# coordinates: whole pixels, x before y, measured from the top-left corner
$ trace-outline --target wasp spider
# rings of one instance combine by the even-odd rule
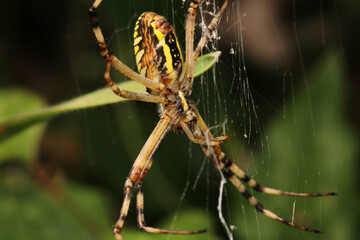
[[[178,231],[166,230],[150,227],[145,224],[144,213],[144,203],[142,187],[142,182],[152,164],[152,159],[160,144],[171,129],[177,132],[185,132],[189,139],[200,146],[205,154],[217,169],[223,173],[228,179],[243,195],[254,208],[266,216],[295,228],[311,232],[319,233],[320,231],[296,225],[282,218],[264,207],[246,188],[244,183],[255,190],[268,194],[302,197],[325,196],[335,195],[338,193],[306,193],[286,192],[262,186],[226,157],[219,144],[229,136],[214,137],[199,113],[194,102],[188,99],[192,92],[195,66],[199,55],[218,23],[224,11],[229,4],[229,0],[225,0],[223,4],[212,20],[194,49],[194,34],[196,11],[202,0],[192,0],[187,12],[185,37],[186,47],[185,55],[186,59],[184,64],[181,50],[173,29],[166,18],[152,12],[145,12],[137,20],[134,31],[134,49],[138,74],[122,63],[117,57],[110,53],[99,25],[96,11],[103,0],[95,0],[89,11],[93,31],[98,42],[101,55],[105,58],[106,62],[105,80],[114,93],[120,97],[147,102],[158,103],[160,111],[160,119],[134,162],[124,187],[124,197],[119,218],[114,226],[113,233],[117,239],[122,239],[121,232],[128,212],[131,199],[133,184],[135,184],[137,192],[137,217],[140,230],[152,233],[173,234],[193,234],[205,232],[207,230],[193,231]],[[111,66],[128,77],[138,82],[146,87],[149,94],[138,93],[119,89],[110,76]]]

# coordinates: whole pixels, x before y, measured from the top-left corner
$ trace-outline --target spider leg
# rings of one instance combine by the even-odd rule
[[[305,231],[317,233],[320,233],[320,231],[309,228],[303,227],[292,223],[278,216],[270,210],[264,208],[264,206],[251,194],[249,192],[239,179],[243,180],[245,183],[257,191],[263,192],[268,194],[283,195],[301,197],[326,196],[330,196],[337,195],[337,192],[323,193],[305,193],[285,192],[280,190],[264,187],[259,184],[253,179],[246,175],[244,171],[230,161],[222,151],[219,146],[200,145],[206,156],[211,160],[215,167],[223,173],[229,180],[257,211],[262,213],[266,216],[270,218],[278,221],[295,228]],[[201,138],[203,135],[207,138],[212,138],[211,134],[205,123],[200,115],[197,110],[194,110],[197,120],[195,124],[195,133],[196,137]]]
[[[133,183],[129,177],[126,180],[124,187],[124,196],[121,210],[120,211],[120,215],[117,221],[113,230],[113,233],[116,239],[119,240],[123,240],[122,236],[120,234],[126,219],[131,201],[132,191]]]
[[[258,192],[262,192],[267,194],[276,195],[281,195],[299,197],[309,197],[326,196],[330,196],[337,195],[337,192],[319,193],[300,193],[283,191],[276,189],[263,186],[250,177],[239,167],[235,164],[228,158],[226,156],[222,151],[220,147],[214,147],[213,150],[216,156],[218,164],[223,163],[225,167],[229,168],[236,176],[242,180],[249,186]],[[202,132],[205,134],[206,138],[211,138],[212,136],[204,121],[198,111],[196,109],[195,113],[198,125]]]
[[[186,24],[186,33],[185,40],[186,44],[185,55],[186,53],[184,76],[184,83],[190,83],[192,80],[195,67],[193,55],[194,47],[194,30],[195,26],[196,8],[197,10],[199,4],[203,0],[193,0],[190,4],[188,11],[185,26]],[[186,90],[188,86],[184,86]]]
[[[250,177],[239,167],[235,164],[231,162],[231,160],[227,158],[223,152],[221,152],[218,156],[218,157],[223,164],[240,179],[242,180],[249,186],[255,190],[259,192],[262,192],[267,194],[276,195],[292,196],[297,197],[313,197],[326,196],[330,196],[337,195],[337,192],[319,193],[303,193],[291,192],[283,191],[276,189],[263,186]]]
[[[270,218],[295,228],[305,231],[317,233],[321,233],[321,231],[305,227],[300,226],[295,224],[280,217],[271,211],[267,209],[265,209],[263,205],[251,194],[249,192],[241,182],[234,174],[229,168],[225,167],[225,165],[221,163],[219,168],[221,168],[223,173],[238,190],[248,201],[257,211],[262,213],[266,216]]]
[[[194,61],[196,62],[198,57],[206,43],[207,43],[208,38],[212,37],[211,36],[211,34],[219,22],[222,15],[228,4],[229,0],[226,0],[219,11],[216,15],[212,20],[210,24],[208,25],[206,30],[205,31],[205,32],[199,41],[194,53]]]
[[[141,172],[137,181],[136,180],[137,196],[137,200],[138,226],[141,231],[150,232],[148,233],[167,234],[187,235],[194,234],[203,233],[207,231],[206,229],[202,230],[194,231],[180,231],[168,230],[150,227],[146,225],[144,211],[144,196],[143,191],[142,182],[151,166],[153,162],[151,158],[149,161],[147,161],[145,166]]]
[[[184,235],[197,234],[207,232],[207,229],[195,231],[180,231],[168,230],[150,227],[146,225],[145,221],[144,210],[144,196],[142,188],[142,178],[146,175],[143,175],[143,177],[138,179],[137,184],[136,182],[137,188],[137,202],[138,222],[139,230],[151,233],[164,234],[171,234]]]
[[[104,78],[107,84],[111,88],[114,93],[120,97],[126,98],[128,99],[146,102],[159,103],[161,103],[166,104],[167,102],[166,98],[162,96],[153,95],[149,94],[138,93],[130,91],[124,90],[120,90],[118,86],[113,82],[110,75],[111,65],[111,61],[107,61],[106,70],[104,76]]]
[[[221,144],[223,138],[219,137],[220,138],[206,139],[200,139],[195,137],[188,126],[186,122],[181,121],[180,124],[182,128],[190,140],[196,144],[204,145],[208,145],[212,146]],[[221,136],[224,137],[226,136]]]
[[[111,64],[111,66],[118,70],[126,76],[138,82],[148,88],[158,91],[162,92],[162,90],[167,91],[164,84],[153,81],[135,72],[123,63],[116,57],[111,53],[109,51],[105,42],[105,39],[99,24],[96,11],[99,5],[101,4],[102,0],[95,0],[93,4],[89,10],[90,21],[93,29],[94,34],[98,42],[101,55],[106,59],[107,65]],[[115,83],[111,81],[111,86],[108,81],[108,83],[111,88],[114,89],[112,85],[115,85]]]
[[[223,141],[228,139],[231,137],[228,135],[224,135],[222,136],[214,137],[214,140],[221,141]]]
[[[129,208],[131,200],[132,190],[133,184],[136,183],[137,189],[137,200],[138,220],[139,228],[143,231],[154,233],[175,234],[193,234],[205,232],[207,230],[193,231],[175,231],[165,230],[149,227],[145,225],[144,214],[144,201],[142,189],[142,182],[149,170],[152,164],[152,158],[155,153],[159,147],[162,141],[165,137],[169,130],[169,126],[172,119],[173,118],[168,115],[166,110],[155,128],[147,140],[135,161],[132,167],[129,175],[125,183],[124,190],[124,197],[121,210],[120,211],[120,215],[117,221],[114,226],[113,233],[116,239],[122,240],[121,231],[123,227]]]
[[[194,79],[193,75],[198,57],[209,38],[210,38],[211,34],[217,25],[222,15],[228,4],[229,0],[226,0],[219,11],[207,27],[204,34],[199,41],[195,51],[193,50],[194,44],[193,40],[194,38],[194,33],[195,21],[196,9],[202,0],[194,0],[190,5],[190,7],[188,11],[188,15],[186,23],[186,54],[185,71],[183,83],[182,82],[184,88],[188,89],[189,94],[191,93]]]
[[[151,134],[147,140],[135,161],[132,167],[129,175],[125,183],[124,190],[124,197],[121,210],[120,211],[120,215],[117,221],[114,226],[113,233],[116,239],[121,240],[123,239],[120,233],[123,227],[129,208],[131,200],[131,196],[133,184],[140,178],[144,178],[150,167],[152,162],[151,159],[154,154],[158,148],[160,144],[165,137],[168,132],[169,122],[170,124],[171,119],[168,115],[164,114]]]

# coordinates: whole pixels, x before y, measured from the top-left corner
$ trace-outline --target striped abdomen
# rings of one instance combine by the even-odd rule
[[[182,53],[173,29],[167,19],[153,12],[145,12],[139,17],[134,30],[134,48],[137,67],[140,74],[155,81],[168,85],[177,80],[180,76],[182,69]]]

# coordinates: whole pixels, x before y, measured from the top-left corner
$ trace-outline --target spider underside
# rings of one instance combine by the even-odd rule
[[[138,225],[140,230],[153,233],[174,234],[193,234],[205,232],[207,230],[189,231],[180,231],[166,230],[150,227],[145,224],[144,211],[144,201],[142,187],[142,182],[152,164],[152,158],[162,141],[170,130],[178,132],[184,132],[192,142],[199,144],[205,154],[219,171],[237,188],[254,208],[268,217],[298,229],[311,232],[320,233],[320,231],[296,225],[283,219],[264,207],[246,188],[242,181],[254,190],[269,194],[303,197],[338,195],[336,192],[324,193],[303,193],[287,192],[262,186],[249,176],[235,164],[230,161],[218,145],[229,136],[213,137],[198,111],[194,102],[187,99],[191,94],[194,78],[194,72],[197,59],[217,25],[230,0],[226,0],[211,21],[194,50],[194,33],[196,10],[203,0],[191,0],[186,19],[186,35],[185,39],[186,45],[184,71],[182,75],[183,63],[182,54],[173,29],[166,18],[152,12],[146,12],[141,15],[136,23],[134,33],[134,49],[137,67],[140,74],[135,72],[120,61],[117,57],[110,53],[99,25],[96,11],[103,0],[95,0],[89,11],[92,27],[99,46],[100,52],[106,61],[106,70],[104,76],[106,82],[116,95],[133,100],[156,103],[159,105],[160,119],[155,128],[141,150],[132,167],[124,187],[124,197],[119,217],[112,232],[117,240],[123,239],[121,233],[130,205],[133,185],[135,182],[137,193],[137,203]],[[117,85],[112,81],[110,74],[111,66],[128,77],[138,82],[146,87],[149,94],[138,93],[119,89]]]

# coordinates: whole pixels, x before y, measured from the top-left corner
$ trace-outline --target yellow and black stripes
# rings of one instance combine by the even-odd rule
[[[179,79],[182,69],[182,54],[176,37],[173,29],[167,19],[153,12],[144,12],[138,19],[135,25],[134,32],[134,50],[137,68],[140,75],[144,76],[157,82],[160,82],[169,85]]]
[[[145,28],[144,22],[140,20],[144,17],[144,12],[138,19],[135,25],[133,39],[134,37],[134,42],[133,42],[135,57],[137,67],[138,71],[142,76],[146,76],[146,72],[147,68],[142,66],[141,61],[142,63],[142,58],[143,58],[147,49],[147,47],[144,43],[143,32]],[[140,70],[144,69],[143,70],[143,71]]]
[[[178,41],[175,35],[174,31],[172,31],[165,35],[165,45],[167,46],[166,51],[169,51],[170,53],[167,52],[166,55],[170,55],[172,57],[166,57],[167,59],[171,59],[171,65],[173,72],[174,70],[178,71],[178,74],[181,74],[182,68],[182,60],[183,62],[182,56],[181,49],[180,49]]]

